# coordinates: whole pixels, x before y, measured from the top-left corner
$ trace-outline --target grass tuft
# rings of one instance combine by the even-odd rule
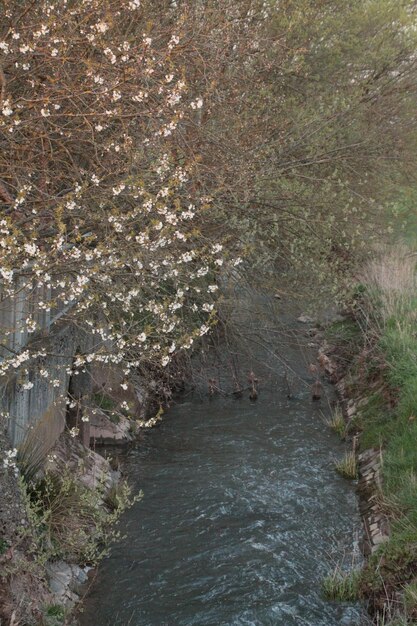
[[[64,421],[62,416],[53,406],[44,413],[40,420],[29,426],[24,438],[18,449],[17,461],[19,469],[27,484],[34,480],[37,475],[42,471],[48,454],[56,442],[64,426]]]
[[[406,585],[404,589],[404,601],[406,612],[406,614],[410,616],[417,617],[417,578],[415,580]]]
[[[335,468],[338,473],[345,478],[350,479],[356,479],[358,474],[357,465],[356,455],[354,451],[348,451],[341,460],[335,462]]]
[[[331,416],[325,420],[326,425],[336,432],[344,440],[347,431],[347,427],[342,411],[340,407],[336,407]]]
[[[360,570],[356,569],[349,571],[343,571],[338,564],[324,579],[322,585],[324,597],[328,600],[347,602],[356,601],[359,597],[359,592],[361,572]]]

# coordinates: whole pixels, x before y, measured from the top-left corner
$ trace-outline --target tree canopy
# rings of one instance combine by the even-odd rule
[[[308,276],[309,284],[332,282],[366,251],[383,214],[383,203],[404,177],[412,177],[415,163],[416,7],[410,0],[351,0],[342,3],[331,0],[250,0],[234,1],[157,0],[4,0],[0,31],[0,268],[3,310],[23,293],[27,303],[17,323],[1,328],[3,352],[2,371],[28,367],[35,354],[10,342],[18,329],[28,337],[42,329],[41,313],[73,320],[92,329],[102,343],[85,360],[109,358],[124,364],[127,372],[145,358],[162,367],[209,329],[215,314],[219,275],[255,268],[257,275]]]

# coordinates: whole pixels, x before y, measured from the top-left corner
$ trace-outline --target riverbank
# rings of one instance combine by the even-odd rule
[[[400,626],[416,623],[417,617],[417,340],[415,328],[417,314],[415,258],[408,250],[400,248],[381,257],[369,266],[353,300],[353,318],[331,328],[326,354],[338,368],[338,390],[341,396],[345,419],[344,425],[334,417],[334,427],[338,424],[340,433],[351,438],[356,452],[357,470],[360,476],[359,489],[365,531],[364,548],[367,559],[362,569],[345,574],[338,570],[327,582],[333,596],[343,600],[347,595],[365,600],[377,624]]]
[[[31,468],[19,468],[14,457],[7,454],[9,445],[5,436],[1,437],[1,451],[4,462],[0,472],[2,499],[0,510],[1,541],[0,546],[0,571],[1,581],[0,604],[0,624],[18,626],[57,626],[65,623],[79,599],[90,572],[106,552],[110,543],[118,536],[116,524],[121,514],[136,498],[131,496],[130,489],[118,470],[113,467],[110,461],[85,446],[67,433],[63,433],[45,460],[43,468],[32,477],[27,473]]]
[[[119,457],[147,428],[156,424],[174,392],[183,384],[185,364],[176,358],[169,367],[138,372],[128,382],[120,367],[96,367],[90,375],[93,383],[85,386],[84,393],[76,402],[73,396],[67,397],[69,409],[57,432],[55,411],[47,411],[41,419],[33,424],[18,448],[12,448],[8,431],[10,424],[6,416],[0,413],[0,486],[2,497],[0,504],[0,626],[56,626],[73,623],[74,610],[86,592],[86,584],[110,546],[119,536],[117,525],[121,514],[142,496],[139,489],[134,495],[122,473]],[[76,419],[70,424],[67,416],[70,411],[76,413]]]

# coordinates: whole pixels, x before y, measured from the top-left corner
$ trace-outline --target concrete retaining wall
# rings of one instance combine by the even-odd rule
[[[52,295],[43,289],[36,291],[27,288],[24,278],[17,278],[12,297],[0,289],[0,360],[26,349],[33,351],[43,350],[46,355],[30,362],[29,376],[25,376],[17,369],[0,380],[0,409],[8,415],[8,430],[12,445],[17,447],[24,439],[29,429],[38,428],[38,437],[43,438],[48,433],[48,438],[58,437],[64,428],[66,416],[66,400],[70,381],[70,369],[75,355],[91,349],[91,337],[74,325],[64,321],[63,314],[67,311],[63,309],[46,312],[37,307],[40,301],[48,301]],[[37,323],[38,327],[35,333],[29,335],[24,328],[26,318],[30,315]],[[23,389],[26,382],[34,385],[29,389]],[[48,371],[48,377],[41,376],[42,369]]]

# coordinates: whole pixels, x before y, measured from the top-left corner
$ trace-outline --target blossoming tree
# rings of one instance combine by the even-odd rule
[[[182,149],[184,129],[196,119],[204,107],[204,93],[197,93],[186,77],[191,69],[184,66],[184,49],[193,43],[182,39],[181,21],[175,13],[155,26],[149,22],[153,5],[135,0],[85,0],[78,2],[44,0],[23,5],[19,2],[7,2],[1,42],[0,161],[0,198],[2,205],[0,231],[2,302],[3,311],[21,301],[20,314],[1,328],[2,375],[19,368],[28,390],[33,385],[28,378],[31,364],[43,351],[31,349],[30,338],[55,319],[71,320],[88,328],[96,339],[92,352],[78,356],[73,367],[80,368],[92,362],[121,363],[127,377],[144,359],[164,368],[178,350],[190,348],[195,339],[208,331],[213,316],[217,274],[224,262],[223,245],[200,230],[204,213],[210,211],[210,198],[201,197],[193,182],[198,155]],[[16,335],[26,338],[16,345]]]

